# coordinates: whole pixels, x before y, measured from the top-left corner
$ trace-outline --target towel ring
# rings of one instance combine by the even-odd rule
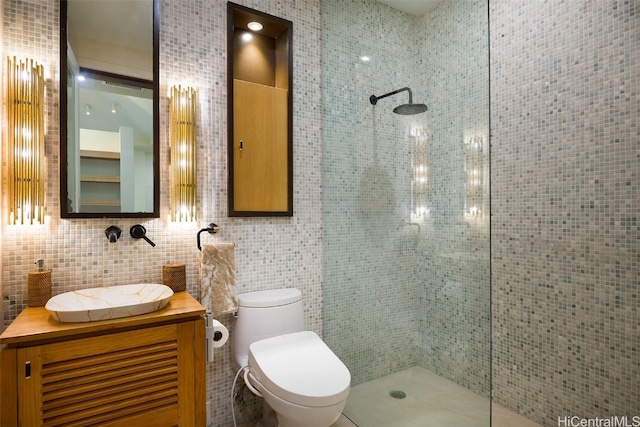
[[[210,234],[214,234],[218,232],[219,230],[219,226],[214,223],[210,223],[207,227],[200,230],[197,234],[197,247],[200,252],[201,250],[200,235],[201,233],[206,231]]]

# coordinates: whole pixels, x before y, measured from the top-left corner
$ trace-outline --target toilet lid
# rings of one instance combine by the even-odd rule
[[[313,331],[304,331],[274,337],[254,342],[250,345],[249,356],[249,368],[254,377],[265,387],[274,394],[283,399],[299,405],[315,407],[329,406],[344,401],[349,393],[350,381],[350,374],[347,368],[341,361]]]
[[[242,307],[261,308],[280,306],[290,304],[301,300],[302,296],[301,291],[295,288],[285,288],[281,289],[258,291],[238,294],[238,305]]]

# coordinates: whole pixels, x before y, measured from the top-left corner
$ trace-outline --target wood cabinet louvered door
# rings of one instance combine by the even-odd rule
[[[77,426],[193,426],[201,422],[195,420],[194,395],[194,384],[198,382],[194,360],[194,348],[200,347],[195,339],[199,325],[195,322],[186,322],[23,348],[17,349],[17,366],[19,371],[24,369],[24,375],[18,374],[18,413],[20,425],[68,427]]]

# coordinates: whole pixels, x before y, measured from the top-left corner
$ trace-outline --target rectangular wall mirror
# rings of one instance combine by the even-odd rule
[[[60,201],[62,218],[119,217],[159,217],[159,90],[158,78],[159,46],[159,0],[62,0],[60,4],[60,44],[61,82],[66,82],[66,88],[61,87],[60,118],[61,139],[60,146]]]
[[[227,41],[228,45],[228,141],[229,167],[228,194],[229,216],[293,216],[293,198],[292,81],[293,77],[292,56],[292,22],[232,3],[228,3]]]

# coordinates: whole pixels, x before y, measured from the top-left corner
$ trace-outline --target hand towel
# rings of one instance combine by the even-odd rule
[[[236,279],[235,268],[235,243],[221,242],[219,243],[202,245],[200,260],[201,285],[200,294],[201,303],[209,313],[210,311],[215,317],[224,314],[236,312],[238,308]]]

